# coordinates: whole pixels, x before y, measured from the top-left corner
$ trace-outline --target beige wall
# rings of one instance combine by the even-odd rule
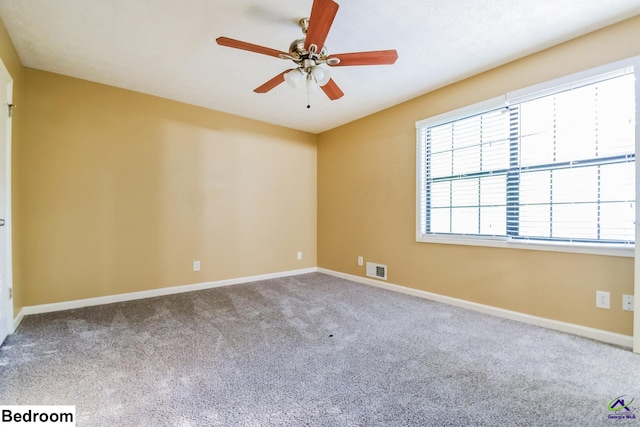
[[[14,314],[18,313],[24,304],[22,283],[21,256],[21,235],[22,227],[20,189],[20,180],[21,170],[20,165],[22,141],[20,132],[24,115],[23,84],[23,67],[5,28],[4,24],[0,22],[0,58],[13,79],[13,103],[20,107],[13,110],[12,118],[12,210],[13,276]]]
[[[317,266],[316,218],[317,136],[120,89],[27,68],[25,72],[26,104],[22,139],[23,255],[24,305],[34,305],[292,270]],[[192,261],[201,260],[201,272],[192,272]],[[297,250],[303,251],[303,261],[296,260]]]
[[[364,277],[364,268],[357,265],[357,255],[368,261],[388,264],[388,282],[516,311],[628,335],[632,335],[633,314],[621,311],[621,295],[633,293],[633,258],[628,258],[420,243],[415,242],[415,122],[422,119],[557,77],[640,54],[640,16],[433,92],[374,115],[322,134],[318,146],[318,266]],[[612,310],[595,309],[595,289],[611,291]]]

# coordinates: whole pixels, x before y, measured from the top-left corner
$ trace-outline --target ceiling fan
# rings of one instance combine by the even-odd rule
[[[248,51],[293,61],[297,66],[292,69],[286,70],[255,89],[255,93],[266,93],[285,81],[294,87],[304,78],[308,84],[312,81],[316,82],[332,101],[341,98],[344,94],[338,86],[330,77],[329,70],[320,66],[324,64],[331,67],[340,66],[375,65],[394,64],[398,57],[396,50],[387,50],[333,54],[329,54],[324,44],[338,9],[339,5],[332,0],[314,0],[310,17],[301,19],[299,24],[305,37],[292,41],[288,53],[274,49],[225,37],[220,37],[215,40],[219,45]]]

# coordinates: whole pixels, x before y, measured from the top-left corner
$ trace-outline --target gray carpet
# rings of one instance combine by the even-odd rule
[[[636,420],[611,420],[608,404],[621,394],[640,403],[640,357],[628,350],[561,333],[314,273],[163,297],[26,317],[17,331],[0,349],[0,404],[76,405],[78,426],[561,426],[640,425],[640,411],[631,404]]]

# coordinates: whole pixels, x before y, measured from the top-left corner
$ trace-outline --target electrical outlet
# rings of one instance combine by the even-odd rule
[[[193,262],[193,271],[199,271],[200,269],[200,261],[198,260],[194,261]]]
[[[302,251],[298,251],[297,254],[297,260],[302,260]]]
[[[605,291],[596,291],[596,308],[610,309],[610,293]]]
[[[626,311],[634,311],[634,296],[632,295],[623,295],[622,298],[622,309]]]
[[[358,256],[357,258],[357,262],[359,266],[363,266],[364,263],[363,258],[362,256]]]

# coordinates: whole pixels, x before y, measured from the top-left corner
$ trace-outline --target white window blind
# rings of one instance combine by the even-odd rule
[[[425,229],[433,233],[444,233],[498,235],[506,235],[506,208],[507,174],[509,166],[509,134],[510,122],[509,111],[503,107],[497,109],[430,128],[423,128],[426,151],[425,163],[427,180],[424,197],[429,213],[425,218]]]
[[[468,108],[460,115],[448,114],[445,119],[428,120],[418,123],[418,236],[453,236],[459,238],[487,238],[497,240],[574,244],[619,245],[633,246],[635,242],[635,92],[634,67],[607,73],[539,94],[481,108],[470,114]]]
[[[520,106],[520,174],[518,223],[510,224],[514,236],[541,239],[632,244],[635,239],[635,94],[633,73],[524,102]]]

